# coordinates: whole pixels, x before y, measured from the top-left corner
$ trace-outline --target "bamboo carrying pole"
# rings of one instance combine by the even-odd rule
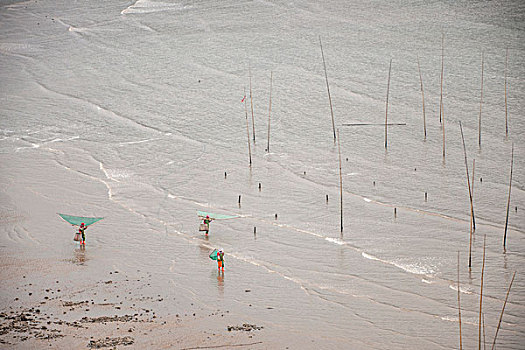
[[[507,103],[507,75],[508,57],[508,48],[506,48],[506,52],[505,69],[504,78],[505,76],[505,121],[506,133],[506,137],[508,137],[508,122]]]
[[[248,115],[247,108],[246,93],[246,89],[244,89],[244,99],[243,97],[244,102],[245,112],[246,126],[248,141],[249,159],[249,163],[251,168],[252,163],[251,146],[249,131]]]
[[[482,307],[483,287],[484,276],[485,256],[486,236],[485,234],[484,238],[483,255],[482,272],[481,272],[480,293],[480,304],[479,311],[478,332],[478,350],[481,350],[481,335],[482,315]]]
[[[441,69],[440,88],[440,123],[442,123],[442,110],[443,102],[442,104],[443,94],[443,88],[444,68],[444,34],[442,31],[442,36],[441,55]]]
[[[322,47],[321,36],[319,36],[319,39],[322,56],[324,69],[325,77],[327,88],[328,95],[331,113],[332,124],[333,128],[333,131],[334,143],[336,139],[335,123],[332,102],[330,93],[326,66],[323,49]]]
[[[339,130],[338,128],[337,133],[338,150],[339,156],[339,163],[340,183],[340,199],[341,219],[341,234],[343,231],[343,196],[342,177],[342,165],[341,156],[340,143]]]
[[[457,267],[457,279],[458,283],[457,284],[458,300],[458,304],[459,322],[459,338],[460,350],[462,350],[462,331],[461,316],[461,312],[460,293],[460,277],[459,268],[460,254],[458,250]]]
[[[252,133],[254,144],[255,142],[255,132],[254,113],[253,105],[252,92],[252,87],[251,72],[251,68],[249,65],[249,75],[250,93],[251,112],[252,116]]]
[[[500,328],[503,315],[510,291],[512,285],[516,274],[516,272],[515,271],[510,282],[509,286],[503,306],[500,316],[498,324],[494,338],[492,346],[492,350],[494,350],[497,336]]]
[[[424,91],[422,77],[420,66],[419,56],[417,56],[418,68],[419,75],[420,79],[420,87],[422,95],[422,107],[423,115],[424,135],[424,139],[425,141],[427,136],[426,123],[425,108]]]
[[[484,54],[482,50],[481,70],[481,82],[480,105],[479,120],[478,131],[478,140],[479,146],[481,149],[481,114],[482,110],[483,90],[483,86],[484,66]]]
[[[385,121],[385,149],[387,149],[387,135],[388,115],[388,105],[389,95],[390,77],[391,73],[392,59],[390,59],[389,71],[388,78],[387,89],[386,102]]]
[[[463,133],[461,121],[459,122],[462,139],[462,140],[464,155],[466,171],[467,182],[468,186],[470,202],[471,210],[471,223],[472,223],[470,231],[469,248],[469,269],[471,266],[471,258],[472,238],[472,234],[473,228],[475,231],[475,219],[473,207],[473,201],[469,175],[467,157],[466,149],[464,139],[464,135]]]
[[[270,129],[271,115],[271,111],[272,93],[272,88],[273,76],[273,72],[271,72],[270,87],[270,92],[269,107],[268,126],[268,132],[267,151],[269,154],[270,150]]]
[[[505,224],[504,239],[503,244],[505,250],[506,248],[506,240],[508,224],[509,210],[510,206],[511,190],[512,179],[513,169],[513,151],[514,147],[512,143],[511,165],[510,173],[509,186],[508,197],[507,206],[506,219]]]

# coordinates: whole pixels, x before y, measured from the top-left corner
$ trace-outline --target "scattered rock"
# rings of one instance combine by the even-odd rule
[[[247,332],[256,330],[260,330],[264,328],[264,327],[245,323],[241,326],[229,326],[227,327],[228,331],[247,331]]]
[[[103,316],[95,318],[93,318],[83,317],[80,321],[80,322],[85,323],[93,323],[114,322],[125,322],[133,320],[133,316],[129,315],[118,316],[114,315],[116,316]]]
[[[132,345],[134,342],[134,338],[133,338],[129,336],[126,336],[121,338],[119,337],[115,338],[111,338],[107,337],[104,339],[94,340],[90,340],[88,347],[92,349],[96,349],[108,347],[115,347],[118,345]]]

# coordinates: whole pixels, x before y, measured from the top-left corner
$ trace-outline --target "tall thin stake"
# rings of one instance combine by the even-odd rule
[[[273,73],[274,72],[271,72],[270,87],[269,109],[268,124],[268,134],[267,151],[269,154],[270,150],[270,129],[271,115],[271,111],[272,93]]]
[[[481,149],[481,114],[482,110],[483,90],[483,86],[484,66],[484,54],[482,50],[481,72],[481,84],[480,103],[479,121],[478,130],[478,140],[479,146]]]
[[[475,159],[473,159],[473,166],[472,171],[471,184],[472,190],[471,188],[472,198],[473,200],[474,196],[474,192],[475,176]]]
[[[251,146],[249,131],[248,115],[247,108],[246,93],[246,89],[244,89],[244,99],[243,97],[244,102],[245,112],[246,126],[248,141],[249,159],[249,163],[251,167],[252,163]]]
[[[339,160],[340,180],[340,198],[341,218],[341,235],[343,231],[343,196],[342,177],[342,167],[341,154],[340,145],[339,128],[337,131],[337,140],[338,146]]]
[[[505,69],[505,74],[504,72],[505,80],[505,119],[506,133],[506,137],[508,137],[508,122],[507,103],[507,75],[508,57],[508,48],[506,48],[506,52]]]
[[[469,194],[471,209],[471,223],[472,223],[470,231],[469,250],[469,269],[471,266],[471,258],[472,238],[472,231],[473,226],[475,231],[475,219],[473,207],[472,191],[471,190],[470,180],[468,168],[467,156],[464,138],[461,121],[459,122],[462,139],[464,155],[466,171],[467,182],[468,186]]]
[[[252,133],[254,144],[255,142],[255,130],[254,115],[253,102],[252,95],[252,91],[251,68],[249,65],[249,80],[250,88],[249,86],[250,92],[250,100],[251,106],[252,124]]]
[[[508,222],[509,212],[511,193],[512,176],[513,172],[513,151],[514,147],[512,143],[512,145],[511,165],[509,184],[509,189],[507,206],[506,219],[505,224],[504,239],[503,244],[505,250],[506,248],[506,241]]]
[[[492,350],[494,350],[497,336],[499,331],[502,319],[507,301],[510,291],[512,285],[516,274],[516,272],[514,272],[513,276],[510,283],[503,306],[500,316],[497,328],[493,342],[492,346]]]
[[[390,79],[391,73],[392,59],[390,59],[389,71],[388,78],[387,89],[386,102],[385,121],[385,150],[387,147],[387,135],[388,115],[388,107],[389,93]]]
[[[483,350],[486,350],[486,337],[485,334],[486,336],[485,328],[486,330],[485,325],[485,313],[482,314],[483,331]]]
[[[326,66],[323,49],[322,47],[321,36],[319,36],[319,39],[322,56],[326,82],[328,95],[331,113],[332,123],[333,129],[334,143],[336,139],[335,121],[334,118],[332,102],[330,93]]]
[[[482,271],[481,275],[480,290],[480,306],[479,311],[478,332],[478,350],[481,350],[481,335],[482,315],[482,307],[483,287],[484,276],[485,256],[485,251],[486,233],[484,237],[483,256]]]
[[[459,323],[459,336],[460,350],[462,350],[462,333],[461,314],[460,294],[460,270],[459,268],[460,254],[458,250],[457,267],[457,281],[458,303]]]
[[[423,114],[424,134],[424,139],[425,141],[427,136],[426,123],[425,108],[424,91],[422,77],[420,66],[419,56],[417,56],[418,68],[419,75],[420,79],[420,87],[422,95],[422,108]]]
[[[443,102],[442,104],[443,96],[443,89],[444,69],[444,34],[442,31],[442,36],[441,55],[441,65],[440,92],[440,123],[442,123],[442,110]]]
[[[442,103],[441,109],[442,113],[442,155],[444,160],[445,158],[445,152],[446,148],[445,143],[445,121],[444,110],[443,101]]]

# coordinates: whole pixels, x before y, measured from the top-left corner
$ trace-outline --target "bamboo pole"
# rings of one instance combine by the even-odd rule
[[[473,159],[473,164],[471,182],[471,187],[472,203],[470,224],[471,226],[471,231],[472,229],[474,233],[475,231],[475,225],[473,211],[473,203],[474,193],[475,175],[475,159]]]
[[[268,154],[270,151],[270,129],[271,115],[271,111],[272,93],[272,88],[273,76],[273,72],[271,72],[270,87],[270,92],[269,107],[268,126],[268,131],[267,150]]]
[[[246,89],[244,89],[244,98],[243,98],[245,110],[246,127],[248,140],[249,159],[249,162],[251,168],[252,163],[251,146],[249,130],[248,115],[247,109],[246,94]]]
[[[513,169],[513,153],[514,147],[512,143],[511,167],[510,171],[509,188],[508,195],[507,208],[505,226],[504,236],[504,240],[503,245],[505,250],[506,248],[506,240],[508,224],[509,210],[510,206],[511,190],[512,179]]]
[[[319,36],[319,39],[322,56],[324,69],[326,83],[329,101],[332,121],[333,131],[334,143],[336,139],[335,121],[334,118],[332,102],[330,93],[326,66],[323,49],[322,47],[321,36]]]
[[[464,138],[461,121],[459,122],[462,139],[462,140],[464,155],[466,171],[467,182],[468,186],[470,202],[471,210],[471,227],[470,231],[469,250],[469,269],[471,266],[471,257],[472,239],[472,235],[473,227],[475,231],[475,219],[473,207],[473,201],[469,174],[468,167],[467,156]]]
[[[445,152],[446,148],[445,143],[445,121],[444,110],[443,103],[441,107],[442,113],[442,151],[443,161],[445,158]]]
[[[510,291],[512,285],[516,274],[516,272],[514,272],[513,276],[509,285],[506,296],[503,306],[500,316],[498,324],[495,335],[492,346],[492,350],[494,350],[497,336],[500,328],[503,315]]]
[[[486,334],[485,329],[485,313],[482,314],[483,336],[483,350],[486,350],[486,339],[485,332]]]
[[[506,49],[505,72],[504,74],[505,78],[505,119],[506,133],[506,137],[508,137],[508,122],[507,103],[507,75],[508,57],[508,46]]]
[[[474,192],[475,176],[475,159],[473,159],[473,163],[472,174],[471,183],[472,191],[471,189],[472,197],[472,201],[474,197]]]
[[[444,68],[444,34],[442,31],[441,55],[441,69],[440,88],[440,125],[442,122],[442,109],[443,103],[442,105],[443,93],[443,88]]]
[[[255,132],[254,113],[253,105],[252,92],[252,85],[251,68],[249,65],[249,73],[250,95],[251,110],[252,120],[252,133],[254,144],[255,142]]]
[[[420,87],[422,95],[422,107],[423,115],[424,135],[424,139],[425,141],[427,136],[426,123],[425,108],[424,91],[422,77],[420,66],[419,56],[417,56],[418,68],[419,75],[420,79]]]
[[[387,149],[387,135],[388,115],[388,109],[389,91],[390,81],[391,71],[392,59],[390,59],[389,71],[388,78],[387,89],[386,102],[385,121],[385,149]]]
[[[482,271],[481,275],[480,290],[480,304],[479,311],[478,332],[478,350],[481,350],[481,332],[482,318],[481,320],[482,314],[482,307],[483,287],[484,276],[485,256],[486,235],[486,233],[484,237],[483,256]]]
[[[342,177],[342,167],[341,154],[340,145],[339,128],[337,132],[338,154],[339,152],[339,163],[340,183],[340,198],[341,218],[341,235],[343,231],[343,196]]]
[[[478,131],[478,140],[479,146],[481,149],[481,116],[482,110],[483,90],[483,86],[484,66],[484,54],[482,50],[481,72],[481,82],[480,105],[479,120]]]
[[[459,338],[460,350],[462,350],[462,333],[461,314],[460,294],[460,277],[459,268],[460,254],[458,250],[457,267],[457,278],[458,284],[457,282],[458,302],[459,324]]]

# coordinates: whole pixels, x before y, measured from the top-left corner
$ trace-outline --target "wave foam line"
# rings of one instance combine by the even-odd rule
[[[391,265],[410,273],[418,275],[424,275],[428,276],[433,274],[436,272],[429,267],[423,266],[419,266],[412,264],[406,265],[391,261],[381,259],[369,254],[365,252],[361,252],[363,257],[368,259],[377,261]]]

